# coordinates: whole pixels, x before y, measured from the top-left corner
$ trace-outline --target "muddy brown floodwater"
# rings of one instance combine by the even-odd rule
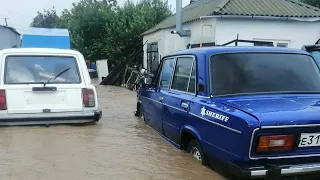
[[[186,153],[177,149],[157,135],[151,128],[146,125],[139,119],[134,117],[133,112],[135,110],[136,96],[135,92],[119,87],[97,86],[100,107],[103,111],[103,116],[99,123],[94,125],[78,126],[62,125],[46,127],[38,126],[12,127],[0,127],[0,180],[118,180],[180,180],[184,179],[215,180],[219,180],[226,179],[213,171],[201,165]]]

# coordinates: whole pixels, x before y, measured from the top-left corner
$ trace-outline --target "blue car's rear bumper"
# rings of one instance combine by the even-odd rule
[[[287,165],[269,165],[257,167],[252,167],[244,169],[241,168],[235,165],[231,165],[232,167],[231,168],[235,171],[234,173],[239,177],[244,179],[253,178],[264,178],[268,180],[277,180],[283,177],[308,175],[317,174],[318,179],[320,179],[320,163],[308,163],[306,162],[305,164]]]

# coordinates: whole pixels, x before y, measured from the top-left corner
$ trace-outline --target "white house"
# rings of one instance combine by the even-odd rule
[[[144,46],[144,67],[153,70],[157,68],[160,58],[171,52],[192,47],[206,46],[221,45],[236,39],[239,33],[239,39],[265,41],[272,42],[274,46],[283,47],[296,48],[300,49],[303,45],[314,44],[320,39],[320,9],[308,5],[294,0],[200,0],[195,2],[193,1],[188,5],[182,9],[182,30],[191,30],[191,35],[186,37],[181,37],[174,32],[176,27],[176,15],[172,15],[158,24],[154,27],[143,33],[143,43],[147,41],[147,46]],[[251,46],[255,44],[239,43],[238,45]],[[179,14],[179,10],[177,6],[177,14]]]

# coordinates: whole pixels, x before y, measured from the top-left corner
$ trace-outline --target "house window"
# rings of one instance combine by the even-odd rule
[[[277,47],[281,47],[286,48],[288,47],[288,43],[277,43]]]
[[[254,42],[254,46],[274,46],[273,43],[274,42]]]
[[[159,58],[158,47],[158,43],[156,42],[152,43],[148,43],[147,46],[147,68],[153,72],[154,72],[158,69],[159,63]]]
[[[202,47],[210,47],[215,46],[215,42],[209,42],[205,43],[202,43]],[[196,48],[200,47],[200,44],[189,44],[187,48],[189,48],[190,45],[190,48]]]
[[[266,39],[254,38],[253,40],[257,41],[261,41],[270,42],[270,46],[272,44],[273,46],[278,47],[289,48],[290,46],[291,41],[290,40],[280,39]],[[257,43],[253,44],[256,46],[260,46],[263,44]],[[268,45],[267,43],[266,45]]]

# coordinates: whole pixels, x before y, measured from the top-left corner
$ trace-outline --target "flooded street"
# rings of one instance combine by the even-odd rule
[[[97,180],[104,180],[108,179],[121,180],[133,179],[134,180],[181,180],[186,179],[213,180],[220,180],[225,179],[213,171],[201,165],[190,156],[176,148],[164,140],[158,135],[141,120],[134,117],[133,112],[135,110],[136,96],[135,92],[119,87],[113,87],[97,86],[100,106],[103,112],[103,117],[96,125],[76,126],[64,125],[45,127],[36,126],[22,127],[5,127],[0,129],[0,178],[6,180]]]

